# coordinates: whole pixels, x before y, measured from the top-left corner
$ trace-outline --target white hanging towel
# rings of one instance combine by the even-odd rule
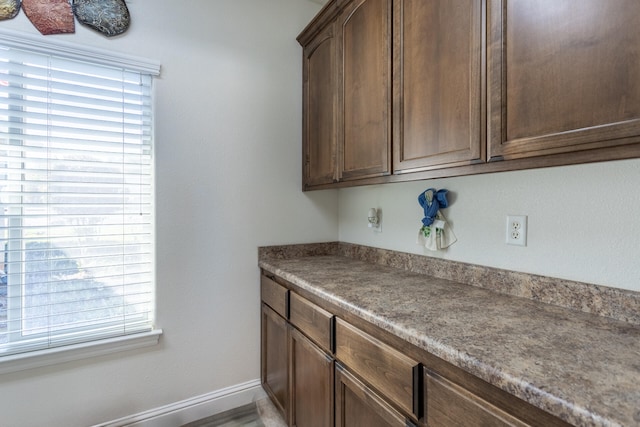
[[[430,250],[435,251],[447,248],[457,241],[457,238],[448,224],[443,214],[439,210],[433,223],[433,224],[427,227],[423,226],[418,232],[417,244],[419,244]]]

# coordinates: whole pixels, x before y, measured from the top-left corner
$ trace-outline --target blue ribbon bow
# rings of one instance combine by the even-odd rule
[[[418,201],[424,211],[425,216],[422,220],[423,226],[429,226],[433,223],[440,208],[448,208],[448,203],[446,196],[449,190],[443,189],[437,191],[433,188],[430,188],[421,193],[418,198]],[[427,200],[426,194],[430,191],[432,192],[433,196],[431,201]]]

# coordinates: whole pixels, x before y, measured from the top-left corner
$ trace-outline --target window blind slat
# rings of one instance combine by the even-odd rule
[[[22,74],[16,70],[3,70],[0,61],[0,80],[7,89],[5,97],[13,96],[19,99],[24,99],[32,102],[31,106],[37,107],[41,103],[49,101],[55,106],[74,102],[85,105],[89,111],[107,106],[121,109],[128,104],[136,105],[143,104],[149,105],[151,100],[148,88],[137,82],[133,84],[125,82],[118,82],[114,85],[106,81],[98,82],[91,86],[81,86],[73,82],[56,81],[54,76],[50,75]],[[96,102],[90,102],[92,93]]]
[[[135,111],[122,111],[103,109],[88,110],[85,108],[73,106],[63,106],[60,108],[56,108],[54,113],[47,115],[46,110],[41,113],[28,111],[29,107],[32,107],[32,103],[20,100],[13,101],[11,105],[13,109],[9,110],[9,104],[3,104],[0,98],[0,118],[3,122],[3,125],[11,128],[14,135],[19,135],[16,131],[21,129],[21,124],[28,120],[39,121],[45,121],[49,119],[59,121],[72,120],[77,124],[81,124],[87,127],[95,126],[99,126],[103,127],[109,124],[121,124],[123,121],[126,125],[133,126],[133,125],[150,127],[150,117]],[[47,107],[45,104],[37,107]]]
[[[123,72],[122,69],[98,67],[85,67],[81,69],[85,64],[75,61],[58,61],[46,56],[34,57],[27,54],[21,56],[15,49],[12,54],[13,58],[0,57],[0,74],[6,75],[8,79],[12,77],[11,81],[23,84],[27,83],[35,86],[44,81],[50,81],[79,90],[86,88],[119,88],[124,87],[133,92],[143,92],[150,84],[150,77],[145,75]],[[25,81],[25,77],[30,78]]]
[[[76,156],[89,155],[92,153],[123,153],[126,155],[138,155],[143,154],[145,157],[140,161],[148,163],[149,149],[146,141],[150,139],[149,135],[141,134],[137,135],[133,134],[129,135],[124,134],[120,141],[108,141],[94,140],[95,150],[81,149],[83,139],[61,138],[42,136],[28,136],[28,138],[15,138],[16,135],[0,130],[0,139],[10,140],[11,144],[0,144],[0,151],[4,157],[7,157],[7,162],[16,161],[10,157],[21,157],[28,153],[29,157],[40,158],[44,158],[47,154],[54,159],[56,155],[72,155],[75,153]],[[142,146],[137,146],[131,141],[134,136],[146,144]],[[45,147],[46,143],[55,144],[55,146]],[[25,145],[19,146],[13,144],[23,143]]]
[[[31,52],[13,43],[3,44],[4,36],[0,34],[0,218],[0,356],[113,337],[152,330],[154,322],[152,156],[152,77],[148,71],[142,72],[66,55],[59,57],[41,49]]]
[[[119,115],[133,121],[145,117],[145,111],[139,110],[150,105],[149,95],[125,94],[121,93],[112,98],[93,98],[88,94],[76,93],[72,95],[66,94],[58,94],[44,91],[49,88],[43,88],[43,92],[10,86],[5,91],[6,95],[0,98],[0,113],[11,118],[18,118],[26,116],[20,112],[29,111],[35,114],[50,113],[62,116],[70,116],[74,114],[81,114],[85,116],[96,116],[102,114],[108,119]],[[0,74],[0,81],[3,85],[7,83]],[[38,116],[30,116],[32,120]]]
[[[47,142],[50,149],[69,149],[79,146],[82,141],[87,139],[81,137],[88,131],[95,130],[91,137],[96,141],[96,145],[109,147],[114,144],[125,142],[125,147],[131,150],[135,147],[138,151],[146,146],[140,146],[140,142],[147,143],[151,137],[151,129],[149,124],[131,123],[117,123],[103,122],[100,127],[90,125],[89,121],[77,122],[76,128],[69,126],[59,127],[48,125],[43,119],[38,122],[18,121],[11,122],[0,117],[0,138],[3,138],[0,145],[7,150],[14,151],[19,151],[17,143],[21,142],[24,146],[41,147]],[[85,129],[85,133],[77,131],[81,125]]]

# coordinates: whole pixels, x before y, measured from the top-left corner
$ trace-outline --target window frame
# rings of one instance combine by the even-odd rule
[[[67,344],[43,349],[18,353],[0,354],[0,374],[90,357],[157,344],[163,330],[153,326],[152,330],[145,332],[140,332],[92,341]],[[57,40],[47,40],[25,33],[2,29],[0,33],[0,42],[5,46],[18,48],[67,59],[86,61],[94,64],[112,67],[117,67],[139,72],[155,77],[160,74],[160,64],[156,61],[129,55],[117,53],[95,48],[91,48]],[[8,307],[7,318],[7,330],[16,330],[15,326],[9,329],[9,322],[21,322],[20,312],[23,308],[21,303],[19,307]],[[15,252],[10,250],[8,256],[16,256],[24,258],[23,250]],[[10,341],[18,341],[22,339],[19,332],[12,332],[18,336],[11,335]],[[20,228],[13,224],[8,227],[9,231]],[[13,218],[8,220],[21,222],[21,218]],[[11,287],[7,286],[7,299],[9,294]],[[152,282],[155,287],[155,279],[152,272]],[[18,310],[10,316],[10,310]],[[153,170],[153,157],[150,165]],[[152,141],[153,139],[153,124],[152,126]],[[151,253],[152,261],[155,255]],[[24,269],[21,274],[25,274]]]

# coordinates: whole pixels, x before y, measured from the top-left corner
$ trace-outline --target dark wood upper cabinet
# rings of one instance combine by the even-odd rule
[[[437,167],[475,163],[484,160],[484,111],[483,34],[483,0],[405,0],[394,2],[394,159],[393,164],[394,174]]]
[[[633,0],[604,1],[600,0],[549,0],[521,1],[489,0],[488,92],[490,96],[489,146],[490,159],[509,159],[604,148],[638,142],[640,134],[640,2]]]
[[[336,53],[335,23],[330,23],[304,48],[303,57],[303,189],[309,189],[315,186],[335,182],[337,178],[337,83],[338,79]]]
[[[340,150],[339,179],[346,180],[375,176],[388,175],[391,170],[391,73],[392,23],[392,0],[355,0],[345,6],[339,19],[339,33],[338,56],[340,62],[339,73],[339,119],[338,146]]]
[[[517,170],[640,157],[640,1],[627,0],[330,0],[297,39],[304,48],[303,153],[303,189],[320,189]]]

